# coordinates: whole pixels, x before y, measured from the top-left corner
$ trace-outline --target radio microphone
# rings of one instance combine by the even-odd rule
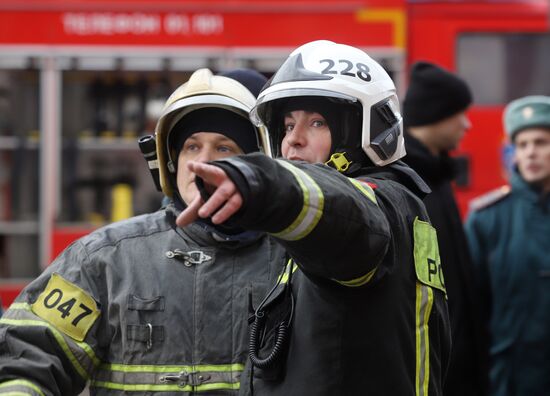
[[[154,135],[146,135],[148,136],[141,137],[138,141],[139,146],[142,153],[147,163],[156,187],[158,191],[162,191],[160,183],[159,163],[158,162],[156,147],[156,141]]]

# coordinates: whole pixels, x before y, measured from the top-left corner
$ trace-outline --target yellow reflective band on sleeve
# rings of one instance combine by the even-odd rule
[[[14,302],[9,306],[8,310],[23,310],[32,312],[30,304],[26,303],[18,303]]]
[[[302,239],[310,233],[315,227],[319,221],[322,215],[324,206],[324,196],[320,188],[314,180],[306,173],[285,161],[278,160],[279,163],[292,173],[300,186],[302,190],[304,200],[302,209],[297,217],[292,224],[282,231],[270,235],[285,240],[293,241]]]
[[[25,303],[12,303],[9,308],[0,319],[0,323],[16,326],[34,326],[47,328],[52,334],[54,338],[64,352],[67,358],[82,378],[86,380],[90,378],[89,372],[95,367],[99,366],[100,362],[93,350],[89,345],[83,342],[78,342],[60,332],[52,325],[40,318],[40,320],[29,318],[25,318],[24,315],[34,315],[31,317],[36,318],[35,314],[33,313],[29,304]],[[89,368],[87,371],[83,365]]]
[[[374,191],[369,185],[358,180],[352,178],[348,178],[348,180],[368,198],[374,203],[377,204],[377,202]]]
[[[19,379],[17,380],[11,380],[4,382],[0,384],[0,393],[5,396],[14,395],[36,396],[35,395],[45,396],[42,390],[36,385],[28,380]]]
[[[2,323],[17,326],[37,326],[48,327],[54,336],[56,340],[66,355],[73,365],[76,370],[84,379],[88,380],[89,376],[81,365],[68,346],[60,333],[54,327],[50,325],[40,321],[24,320],[16,320],[4,318],[0,318],[0,323]]]
[[[53,273],[45,289],[40,295],[35,303],[31,305],[32,311],[38,316],[50,323],[58,329],[69,336],[78,341],[83,341],[87,333],[96,320],[99,316],[100,312],[97,307],[95,300],[81,288],[63,278],[60,275]]]
[[[429,223],[419,220],[417,216],[414,221],[413,227],[414,237],[414,258],[416,275],[419,281],[429,286],[439,289],[446,293],[443,272],[441,266],[437,236],[435,228]]]
[[[430,368],[429,364],[430,358],[429,329],[428,324],[433,304],[433,289],[421,283],[417,282],[416,287],[416,302],[415,306],[416,326],[416,367],[415,384],[416,396],[428,396],[428,391]]]
[[[333,279],[335,281],[340,284],[344,286],[351,287],[359,287],[364,285],[370,281],[376,272],[377,268],[374,268],[366,274],[358,278],[346,281],[344,281]]]

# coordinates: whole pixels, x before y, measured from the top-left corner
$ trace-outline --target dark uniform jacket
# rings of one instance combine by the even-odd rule
[[[289,251],[292,266],[279,278],[278,285],[268,297],[266,326],[259,331],[258,358],[268,357],[281,330],[278,319],[288,320],[288,339],[279,345],[284,351],[274,363],[263,369],[248,367],[241,386],[241,394],[278,395],[440,395],[450,353],[450,330],[436,237],[420,198],[427,188],[413,171],[404,164],[367,170],[362,179],[350,179],[325,166],[269,159],[259,154],[213,162],[227,171],[243,193],[244,207],[232,220],[240,226],[269,232]],[[292,293],[290,298],[284,293],[289,283]]]
[[[456,174],[454,160],[447,155],[435,156],[418,140],[409,134],[405,134],[407,155],[403,160],[424,179],[432,191],[424,200],[432,224],[437,231],[441,259],[448,296],[449,313],[451,322],[452,348],[450,365],[444,389],[445,396],[458,395],[486,395],[488,390],[488,342],[481,311],[475,300],[475,290],[472,263],[461,219],[452,190],[451,183]]]
[[[269,237],[259,235],[246,241],[221,241],[196,223],[182,229],[175,227],[175,212],[173,206],[155,213],[141,216],[104,227],[77,241],[64,251],[46,271],[26,288],[0,319],[0,394],[51,395],[65,396],[79,394],[89,380],[91,395],[113,395],[128,394],[143,395],[236,394],[247,354],[248,333],[247,318],[249,304],[258,304],[270,285],[274,282],[284,263],[284,250]]]
[[[524,182],[516,170],[511,178],[511,190],[507,185],[475,201],[466,224],[466,231],[478,277],[478,301],[488,308],[487,316],[491,337],[490,349],[491,365],[490,370],[491,394],[500,396],[511,395],[540,396],[548,394],[550,389],[550,194],[543,195],[540,191]]]

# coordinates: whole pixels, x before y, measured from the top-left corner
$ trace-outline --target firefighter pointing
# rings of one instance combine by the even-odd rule
[[[449,357],[450,334],[444,284],[435,229],[431,226],[421,200],[429,190],[417,174],[399,160],[405,154],[401,119],[394,84],[383,68],[361,50],[327,41],[316,41],[295,49],[260,93],[251,117],[258,125],[267,126],[272,150],[285,159],[272,159],[260,154],[242,155],[206,163],[188,162],[188,169],[197,175],[200,194],[176,221],[181,227],[201,218],[208,218],[214,223],[269,233],[289,254],[287,265],[259,305],[254,306],[248,361],[240,389],[240,394],[275,395],[440,395]]]

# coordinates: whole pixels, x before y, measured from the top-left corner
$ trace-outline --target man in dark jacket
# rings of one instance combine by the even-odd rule
[[[409,87],[404,100],[403,110],[404,122],[406,128],[405,141],[407,155],[403,160],[411,167],[427,182],[432,191],[424,200],[431,221],[437,231],[441,259],[448,295],[449,312],[451,321],[452,349],[450,366],[444,390],[444,395],[481,395],[486,393],[487,384],[486,352],[483,329],[480,324],[479,311],[473,299],[472,266],[460,216],[452,190],[451,183],[456,175],[455,160],[449,156],[449,151],[456,148],[470,126],[466,111],[472,100],[470,91],[466,83],[455,75],[431,63],[420,62],[413,65]]]

